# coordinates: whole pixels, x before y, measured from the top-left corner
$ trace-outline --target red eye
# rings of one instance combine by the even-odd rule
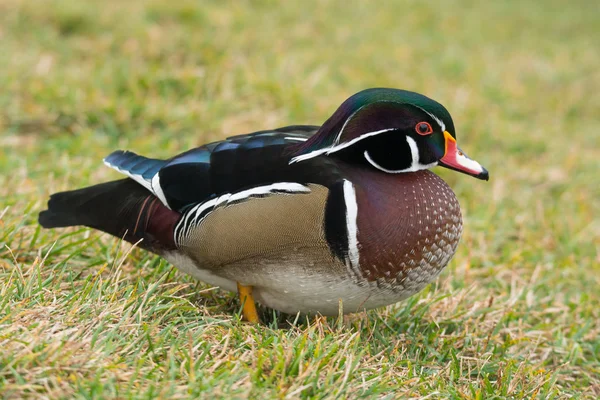
[[[428,135],[434,132],[430,124],[426,122],[419,122],[415,127],[415,131],[420,135]]]

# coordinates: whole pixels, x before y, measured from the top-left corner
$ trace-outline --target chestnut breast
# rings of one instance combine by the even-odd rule
[[[451,188],[437,175],[427,170],[408,173],[390,174],[361,170],[353,171],[358,209],[357,218],[360,267],[365,280],[372,282],[384,283],[391,287],[405,288],[425,285],[434,279],[448,263],[455,252],[462,232],[462,218],[459,203]]]

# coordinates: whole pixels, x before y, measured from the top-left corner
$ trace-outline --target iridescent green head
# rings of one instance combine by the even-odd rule
[[[315,136],[305,142],[291,162],[297,162],[323,155],[341,158],[348,161],[365,163],[386,173],[398,173],[415,171],[441,165],[485,180],[489,179],[489,174],[480,164],[466,156],[456,145],[456,135],[452,117],[443,105],[423,95],[405,90],[382,88],[374,88],[362,91],[347,99],[323,125]]]

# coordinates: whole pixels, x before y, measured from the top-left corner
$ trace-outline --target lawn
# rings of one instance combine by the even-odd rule
[[[0,4],[0,398],[188,398],[383,398],[412,397],[471,399],[496,398],[599,398],[600,394],[600,54],[600,9],[596,1],[572,0],[486,2],[455,0],[435,4],[419,1],[370,2],[348,1],[148,1],[3,0]],[[85,229],[41,230],[35,221],[49,194],[120,177],[101,163],[101,158],[120,147],[163,158],[225,136],[293,124],[321,124],[350,94],[375,85],[419,91],[443,103],[453,115],[461,148],[488,168],[491,178],[487,183],[451,171],[435,169],[455,190],[463,208],[465,230],[457,254],[441,277],[416,297],[389,307],[340,318],[303,321],[283,328],[274,322],[255,327],[241,322],[236,297],[192,280],[161,259],[100,233]]]

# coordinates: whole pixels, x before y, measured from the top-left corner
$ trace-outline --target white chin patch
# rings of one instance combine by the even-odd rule
[[[407,135],[406,139],[410,149],[411,153],[411,159],[412,159],[410,167],[404,169],[398,170],[393,170],[387,169],[378,164],[369,154],[368,149],[364,153],[364,157],[371,165],[380,170],[387,173],[398,173],[413,172],[417,171],[431,168],[439,164],[436,162],[428,164],[424,164],[420,163],[420,157],[418,147],[416,141],[411,137]]]

